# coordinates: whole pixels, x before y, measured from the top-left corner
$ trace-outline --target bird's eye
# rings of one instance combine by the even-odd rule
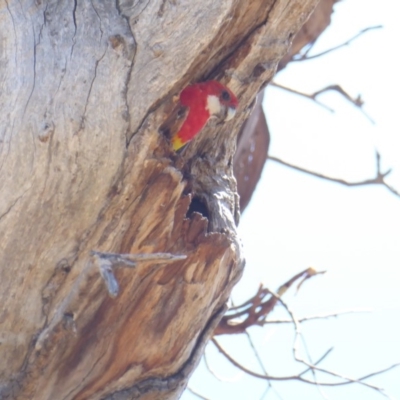
[[[221,96],[222,100],[227,102],[231,100],[231,97],[229,93],[225,90],[223,90],[221,94]]]
[[[183,118],[184,117],[186,112],[185,108],[181,107],[183,108],[179,108],[177,113],[177,117],[179,118]]]

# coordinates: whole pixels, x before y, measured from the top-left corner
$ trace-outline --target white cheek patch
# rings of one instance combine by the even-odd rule
[[[228,107],[228,109],[226,115],[225,121],[227,121],[231,120],[234,116],[236,112],[236,109],[231,107]]]
[[[208,95],[207,98],[207,105],[206,107],[210,114],[211,115],[217,115],[221,113],[221,105],[220,101],[218,97],[214,95]]]

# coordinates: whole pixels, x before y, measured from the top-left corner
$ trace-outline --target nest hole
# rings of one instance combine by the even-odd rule
[[[198,197],[194,197],[191,202],[189,206],[189,208],[186,215],[187,218],[190,218],[193,213],[196,212],[200,214],[204,217],[208,219],[210,214],[206,204],[203,200]]]

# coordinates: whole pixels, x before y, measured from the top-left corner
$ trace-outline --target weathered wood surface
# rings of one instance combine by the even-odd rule
[[[243,261],[236,229],[239,214],[235,180],[231,173],[237,132],[250,111],[256,92],[270,79],[293,38],[318,0],[288,1],[257,0],[249,1],[182,0],[116,1],[56,1],[0,0],[0,336],[0,399],[177,399],[198,361],[204,345],[221,316],[229,293],[242,273]],[[209,78],[220,79],[240,97],[238,116],[226,125],[210,127],[179,155],[174,154],[159,130],[174,95],[190,82]],[[119,296],[111,299],[90,254],[92,250],[120,253],[144,253],[165,252],[188,255],[186,260],[165,264],[140,263],[136,269],[118,268],[115,273],[121,288]]]

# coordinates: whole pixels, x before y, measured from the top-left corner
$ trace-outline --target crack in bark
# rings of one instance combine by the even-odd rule
[[[62,400],[67,400],[71,397],[69,397],[77,388],[77,386],[82,385],[88,377],[89,377],[93,370],[97,365],[106,355],[105,351],[93,364],[92,366],[82,378],[80,382],[64,396]]]
[[[35,37],[35,33],[33,25],[32,24],[33,36],[34,43],[33,50],[33,83],[32,88],[27,100],[22,116],[23,120],[26,113],[27,108],[31,99],[35,88],[36,82],[36,70],[37,56],[36,51],[37,53],[37,47],[38,43],[36,41]]]
[[[130,137],[131,122],[130,111],[128,99],[128,88],[134,64],[134,61],[136,53],[136,42],[134,33],[130,24],[129,18],[123,12],[120,5],[120,0],[116,0],[115,5],[116,9],[118,13],[126,22],[129,28],[133,41],[134,45],[134,49],[130,64],[129,69],[124,85],[125,88],[123,93],[125,98],[125,102],[127,113],[127,117],[128,125],[127,130],[125,135],[126,139],[126,148],[128,148],[130,141],[134,135],[133,133]],[[141,128],[139,127],[136,132]],[[142,122],[143,123],[144,119]]]
[[[99,64],[105,56],[107,49],[106,49],[101,57],[97,60],[96,61],[94,71],[94,75],[90,85],[83,112],[80,124],[80,126],[77,133],[79,133],[83,128],[88,105],[90,96],[93,88],[94,82],[97,76],[97,69]]]
[[[4,213],[0,215],[0,221],[8,214],[9,214],[12,209],[13,209],[20,199],[24,196],[27,191],[26,189],[19,197],[15,200],[14,201]]]
[[[40,24],[40,27],[38,37],[38,43],[37,41],[36,46],[40,44],[41,42],[43,29],[46,24],[46,20],[45,13],[47,9],[48,5],[47,3],[46,6],[43,12],[43,23]]]
[[[77,26],[76,16],[77,4],[77,0],[74,0],[74,5],[72,13],[74,26],[74,34],[72,38],[72,42],[73,42],[71,49],[70,58],[72,58],[73,53],[76,42]]]
[[[17,34],[15,25],[15,21],[10,9],[8,1],[9,0],[5,0],[7,10],[10,15],[13,27],[15,41],[14,44],[16,50],[17,48],[17,42],[16,44]],[[14,56],[15,60],[15,64],[17,65],[17,54],[15,50]]]
[[[146,9],[148,6],[150,2],[150,0],[148,0],[144,7],[136,17],[136,18],[140,16]]]
[[[42,25],[40,30],[39,33],[37,42],[36,40],[36,35],[35,28],[33,22],[31,17],[31,19],[34,42],[34,68],[33,83],[32,90],[30,94],[23,113],[23,117],[21,118],[24,118],[29,103],[32,97],[36,84],[36,75],[37,55],[37,48],[40,43],[40,41],[42,30],[44,25]],[[36,150],[36,146],[34,133],[32,129],[31,130],[31,134],[33,146],[33,154],[32,171],[33,169],[33,165],[35,164]]]
[[[43,25],[47,25],[47,19],[46,14],[48,7],[48,3],[47,3],[43,12],[43,15],[44,21]]]
[[[134,135],[132,134],[131,138],[129,139],[128,139],[131,128],[131,122],[130,109],[128,99],[128,89],[129,83],[131,79],[132,70],[133,70],[135,54],[134,54],[132,58],[128,73],[126,79],[124,83],[125,88],[124,92],[125,104],[127,112],[127,117],[128,125],[125,136],[126,138],[126,148],[128,148],[130,141],[130,140]]]
[[[5,155],[0,164],[0,173],[6,160],[10,152],[11,142],[11,137],[12,139],[15,123],[15,118],[12,122],[11,130],[10,134],[10,138],[9,138],[8,142],[4,143],[8,145],[7,147],[7,151]],[[7,119],[10,120],[10,117]]]
[[[100,16],[98,12],[93,3],[93,0],[89,0],[91,1],[91,5],[99,20],[99,27],[101,34],[100,39],[100,43],[103,37],[103,32],[104,34],[102,27],[102,21]]]

